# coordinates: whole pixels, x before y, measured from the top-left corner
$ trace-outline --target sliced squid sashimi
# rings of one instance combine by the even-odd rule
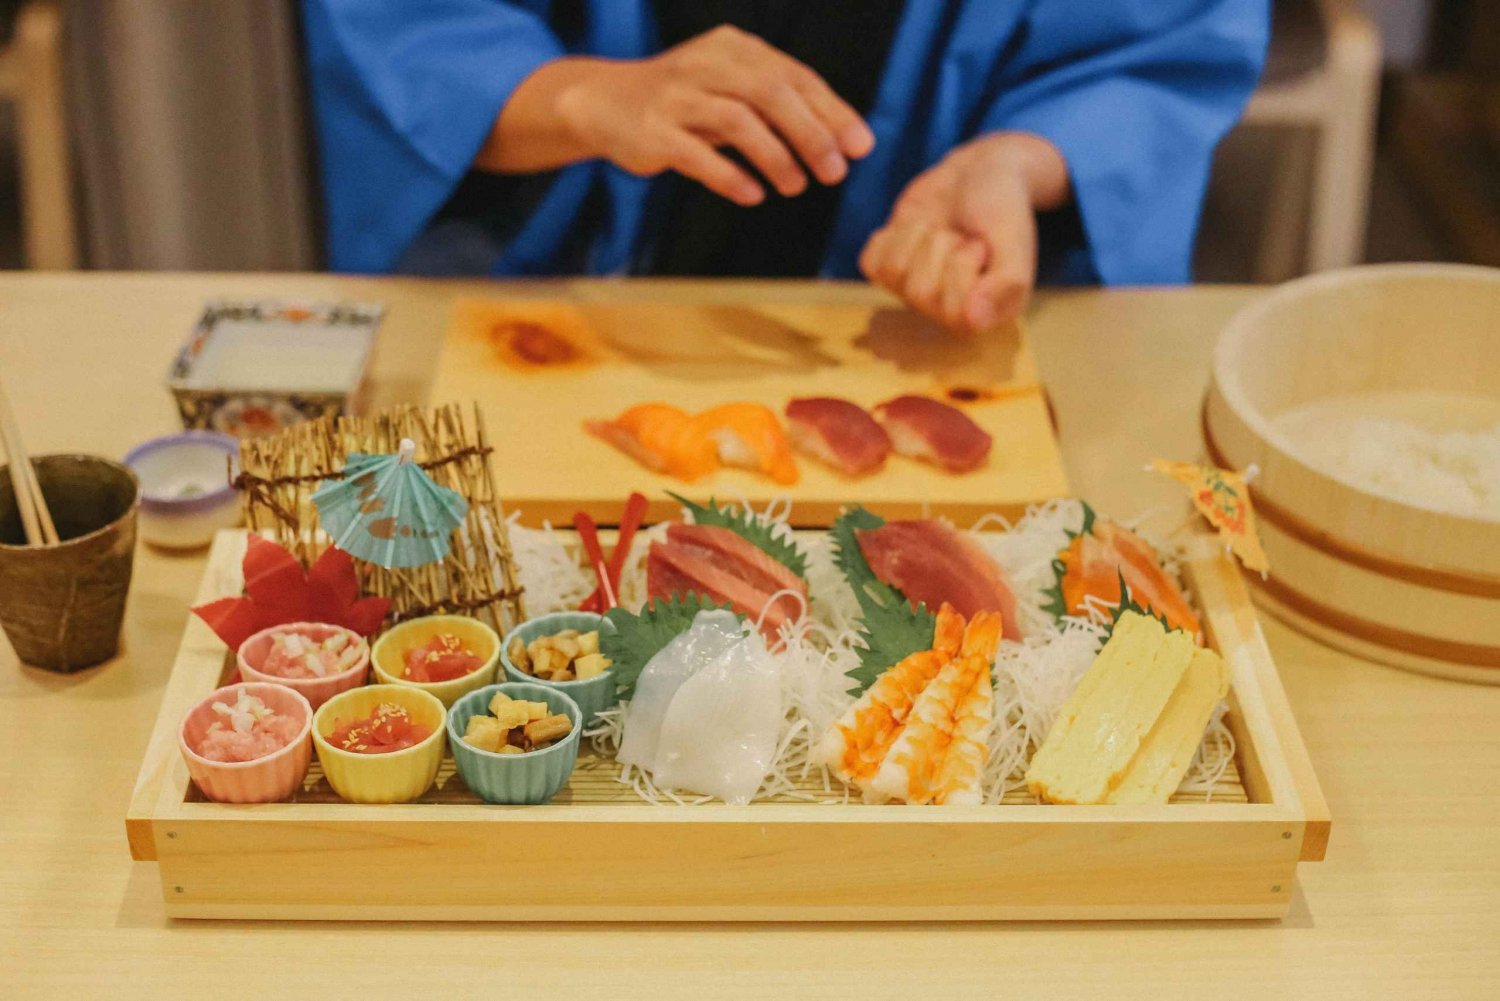
[[[967,625],[959,656],[948,663],[918,697],[905,726],[865,788],[868,799],[897,800],[914,804],[930,802],[940,789],[938,783],[955,734],[961,705],[974,695],[976,686],[988,682],[1003,623],[1000,614],[985,612],[974,616]]]
[[[695,480],[714,471],[719,465],[716,443],[697,423],[695,418],[678,407],[662,403],[648,403],[629,408],[612,421],[586,421],[584,427],[591,433],[624,452],[651,470],[687,481]]]
[[[969,472],[985,464],[992,445],[992,438],[963,411],[931,398],[915,395],[904,395],[883,403],[875,408],[875,414],[889,435],[894,450],[899,454],[933,463],[953,472]]]
[[[661,727],[669,706],[682,684],[706,665],[732,648],[744,635],[743,626],[734,613],[727,611],[703,611],[696,615],[690,628],[667,643],[644,667],[638,679],[624,716],[624,733],[617,757],[620,762],[651,770],[655,767]]]
[[[998,565],[979,545],[949,524],[934,520],[890,521],[879,527],[856,533],[860,548],[873,573],[882,581],[900,590],[913,604],[924,603],[931,609],[949,603],[967,620],[982,611],[998,612],[1004,617],[1006,639],[1021,639],[1015,596]]]
[[[799,475],[790,445],[775,413],[765,406],[751,403],[731,403],[705,410],[694,418],[695,426],[715,444],[718,457],[724,464],[760,472],[778,483],[790,485],[797,482]]]
[[[785,408],[789,434],[796,447],[848,476],[859,477],[874,473],[883,467],[892,447],[890,437],[875,419],[861,407],[846,400],[828,397],[792,399]]]
[[[1164,569],[1154,548],[1138,535],[1110,521],[1098,518],[1090,532],[1076,536],[1060,556],[1064,568],[1060,586],[1063,600],[1070,614],[1083,616],[1087,611],[1087,598],[1091,596],[1110,606],[1120,602],[1120,579],[1122,575],[1133,602],[1166,619],[1169,627],[1197,636],[1200,630],[1200,622],[1181,590]]]
[[[662,721],[652,777],[659,786],[714,796],[730,804],[747,804],[763,782],[774,757],[783,717],[779,660],[772,656],[760,636],[750,633],[685,680],[677,690]]]

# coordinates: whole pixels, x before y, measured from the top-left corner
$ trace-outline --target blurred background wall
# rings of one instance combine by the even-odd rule
[[[294,0],[0,0],[0,265],[132,269],[299,270],[319,267],[321,236]],[[1274,41],[1265,79],[1242,124],[1220,150],[1197,253],[1200,279],[1215,281],[1281,280],[1302,271],[1368,260],[1469,260],[1500,266],[1500,3],[1495,0],[1275,0]]]

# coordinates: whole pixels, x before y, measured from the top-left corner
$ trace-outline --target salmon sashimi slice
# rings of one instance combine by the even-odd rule
[[[666,540],[652,543],[647,556],[647,588],[650,598],[696,593],[714,602],[731,604],[735,611],[762,622],[762,631],[770,641],[775,639],[782,624],[797,619],[805,605],[807,584],[788,568],[734,532],[724,527],[676,524],[669,527]],[[771,599],[779,591],[793,591],[803,599],[787,594]]]
[[[894,450],[899,454],[929,462],[953,472],[969,472],[985,464],[992,445],[992,437],[961,410],[931,398],[915,395],[903,395],[875,407],[875,415],[888,433]]]
[[[882,526],[856,533],[861,551],[876,577],[901,591],[913,604],[924,603],[931,609],[949,603],[965,620],[983,611],[999,612],[1004,620],[1004,636],[1008,639],[1021,639],[1016,599],[998,564],[971,539],[947,523],[935,520],[890,521]]]
[[[1163,568],[1157,551],[1138,535],[1112,522],[1098,518],[1090,532],[1077,536],[1059,556],[1064,568],[1060,584],[1061,595],[1069,614],[1081,616],[1087,614],[1089,596],[1108,605],[1118,605],[1121,599],[1120,580],[1122,576],[1134,602],[1166,620],[1170,628],[1183,630],[1196,637],[1200,631],[1200,622],[1178,585]]]
[[[589,421],[584,424],[586,430],[624,452],[651,470],[687,481],[693,481],[716,470],[719,464],[715,442],[698,425],[694,417],[678,407],[662,403],[648,403],[629,408],[612,421]]]
[[[877,421],[861,407],[846,400],[828,397],[792,399],[785,408],[789,434],[795,447],[848,476],[859,477],[876,472],[883,467],[892,447],[890,437]]]
[[[751,403],[731,403],[705,410],[695,418],[696,427],[714,443],[720,461],[728,465],[760,472],[778,483],[789,485],[797,482],[799,475],[791,447],[775,413],[765,406]]]

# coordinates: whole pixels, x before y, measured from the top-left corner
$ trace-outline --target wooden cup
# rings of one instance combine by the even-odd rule
[[[67,673],[99,663],[115,655],[133,568],[139,489],[134,473],[114,461],[86,455],[50,455],[33,460],[38,483],[52,513],[61,542],[54,546],[27,546],[10,478],[0,466],[0,623],[21,661],[34,666]]]

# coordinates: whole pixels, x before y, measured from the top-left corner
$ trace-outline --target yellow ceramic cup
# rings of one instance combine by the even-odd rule
[[[420,797],[434,782],[446,748],[446,709],[435,696],[411,686],[375,685],[344,691],[325,702],[314,714],[312,728],[313,742],[324,772],[335,793],[354,803],[404,803]],[[387,753],[369,754],[342,750],[329,743],[327,738],[340,723],[366,718],[382,703],[394,703],[405,708],[414,722],[433,728],[430,736],[412,747]]]
[[[451,707],[459,698],[494,682],[500,657],[500,638],[493,629],[476,619],[455,615],[433,615],[400,623],[381,636],[372,649],[371,660],[377,680],[382,683],[410,687],[432,694],[446,707]],[[442,633],[453,634],[485,661],[480,667],[462,677],[440,682],[417,682],[403,678],[406,654],[411,649],[425,645]]]

